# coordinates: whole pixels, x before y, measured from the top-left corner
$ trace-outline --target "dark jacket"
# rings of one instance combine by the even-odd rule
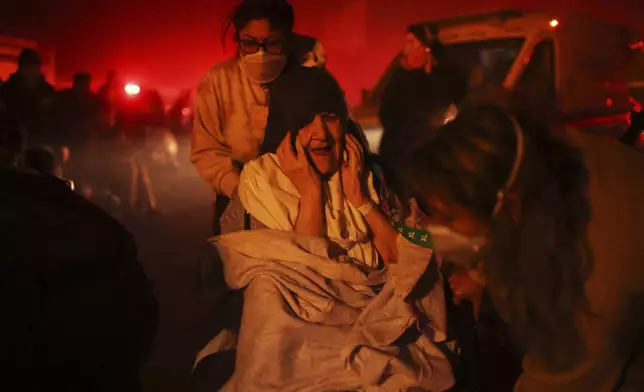
[[[137,261],[137,249],[132,236],[126,229],[99,208],[71,191],[63,181],[53,177],[46,177],[15,170],[2,170],[0,174],[3,189],[0,193],[0,219],[2,230],[0,245],[3,257],[0,266],[0,308],[3,314],[0,326],[0,367],[4,371],[0,381],[1,391],[139,391],[139,372],[149,353],[158,323],[158,308],[142,267]]]
[[[98,98],[90,92],[82,92],[72,89],[68,89],[58,93],[53,100],[50,112],[52,134],[50,138],[57,144],[69,146],[83,146],[92,139],[93,135],[99,127],[99,121],[100,107]]]
[[[437,114],[451,105],[458,105],[464,100],[467,93],[467,80],[461,70],[455,67],[438,67],[429,74],[421,70],[408,71],[401,67],[395,71],[386,87],[381,104],[379,115],[380,122],[383,128],[383,134],[380,145],[379,154],[386,172],[391,180],[389,185],[398,195],[405,195],[407,190],[403,188],[402,183],[395,181],[396,176],[392,173],[397,172],[399,165],[408,152],[424,142],[429,134],[431,124]]]
[[[379,153],[388,164],[393,160],[397,160],[412,143],[423,137],[427,130],[434,114],[440,109],[444,109],[453,104],[458,105],[464,98],[467,92],[467,81],[462,72],[454,67],[445,66],[437,68],[428,74],[421,70],[408,71],[402,68],[397,69],[388,84],[382,100],[379,117],[384,130]]]
[[[46,125],[47,121],[47,108],[48,104],[53,98],[55,94],[55,90],[43,77],[34,90],[28,88],[27,84],[22,75],[18,73],[13,73],[9,78],[0,88],[0,98],[7,112],[19,120],[25,128],[30,139],[28,142],[33,145],[48,142]]]

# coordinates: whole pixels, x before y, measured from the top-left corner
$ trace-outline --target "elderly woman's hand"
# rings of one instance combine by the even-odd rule
[[[346,198],[353,206],[358,208],[369,203],[370,199],[366,195],[364,188],[365,173],[364,166],[364,154],[363,149],[355,137],[348,133],[345,137],[345,148],[347,159],[342,161],[341,170],[342,182],[344,194]]]
[[[303,197],[308,194],[316,194],[321,192],[321,179],[319,175],[308,159],[306,151],[298,134],[296,140],[296,147],[297,151],[293,151],[291,144],[291,137],[288,133],[278,148],[277,154],[281,168],[293,183]]]

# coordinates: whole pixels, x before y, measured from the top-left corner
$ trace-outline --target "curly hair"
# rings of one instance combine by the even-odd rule
[[[513,190],[519,197],[519,216],[516,220],[506,208],[490,221],[490,215],[497,202],[497,192],[503,188],[513,167],[517,149],[515,126],[507,111],[497,106],[478,104],[463,108],[455,120],[439,129],[413,155],[401,174],[417,196],[425,200],[435,199],[462,207],[474,213],[481,220],[490,222],[490,240],[481,255],[489,291],[496,299],[498,310],[509,323],[513,335],[522,348],[551,369],[565,370],[586,353],[578,328],[578,317],[585,312],[590,312],[585,292],[585,284],[591,273],[593,262],[586,235],[590,214],[588,195],[588,173],[579,150],[557,135],[546,125],[517,118],[524,134],[524,155]]]

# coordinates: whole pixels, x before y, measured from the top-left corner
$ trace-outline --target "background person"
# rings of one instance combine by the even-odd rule
[[[17,167],[21,163],[23,150],[25,142],[25,136],[22,126],[18,120],[7,113],[0,110],[0,169],[3,170]]]
[[[28,138],[26,142],[31,146],[41,146],[51,142],[47,120],[49,106],[56,93],[54,89],[45,79],[42,73],[42,60],[40,54],[32,49],[24,49],[18,59],[18,69],[0,88],[0,98],[6,111],[22,123]]]
[[[415,133],[424,131],[438,111],[447,109],[451,105],[458,106],[467,93],[467,80],[463,72],[450,63],[445,53],[446,49],[437,36],[437,32],[424,24],[417,24],[409,27],[405,39],[404,47],[400,56],[400,66],[394,73],[384,93],[379,115],[384,131],[379,154],[390,164],[394,164],[403,156],[407,146],[398,141],[403,139],[406,143],[417,138]]]
[[[91,74],[80,72],[75,74],[72,88],[59,92],[53,100],[51,108],[51,122],[52,138],[57,148],[62,154],[61,160],[64,165],[65,174],[84,186],[94,185],[94,178],[96,174],[97,158],[97,135],[100,125],[100,107],[98,99],[91,89]]]
[[[117,117],[117,127],[119,134],[123,153],[128,169],[127,206],[130,213],[144,212],[149,213],[158,213],[157,201],[149,171],[149,163],[151,159],[150,140],[154,133],[165,129],[167,123],[164,104],[162,98],[157,90],[145,89],[122,109]]]
[[[62,175],[62,165],[52,149],[45,147],[41,147],[39,148],[31,148],[24,151],[23,160],[24,167],[33,170],[38,173],[47,176],[51,176],[60,178]]]
[[[400,56],[400,67],[395,71],[385,90],[380,108],[379,119],[383,127],[383,136],[380,144],[379,155],[390,180],[390,186],[402,195],[401,184],[396,183],[396,168],[413,148],[416,144],[421,143],[426,139],[429,127],[432,123],[444,121],[446,117],[452,116],[467,93],[467,79],[462,71],[450,63],[445,53],[445,48],[436,35],[435,31],[425,24],[417,24],[409,27],[405,39],[405,44]]]
[[[11,165],[0,168],[0,180],[4,187],[0,195],[0,215],[2,223],[1,245],[4,257],[0,266],[0,307],[3,313],[0,325],[0,364],[4,372],[0,382],[0,390],[15,391],[141,391],[140,374],[150,352],[158,322],[157,304],[142,266],[137,262],[137,249],[131,234],[108,214],[70,190],[66,184],[53,176]],[[15,157],[20,150],[18,123],[7,116],[0,115],[0,151],[10,151]]]

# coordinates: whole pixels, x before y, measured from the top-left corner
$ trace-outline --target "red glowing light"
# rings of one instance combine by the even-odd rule
[[[556,19],[554,19],[549,22],[549,25],[553,28],[557,27],[559,25],[559,21]]]
[[[139,94],[141,90],[140,86],[133,84],[129,83],[131,84],[127,84],[124,89],[125,89],[126,94],[130,96],[135,96]]]
[[[644,41],[640,40],[633,44],[629,45],[630,49],[633,50],[639,50],[643,52],[644,54]]]

